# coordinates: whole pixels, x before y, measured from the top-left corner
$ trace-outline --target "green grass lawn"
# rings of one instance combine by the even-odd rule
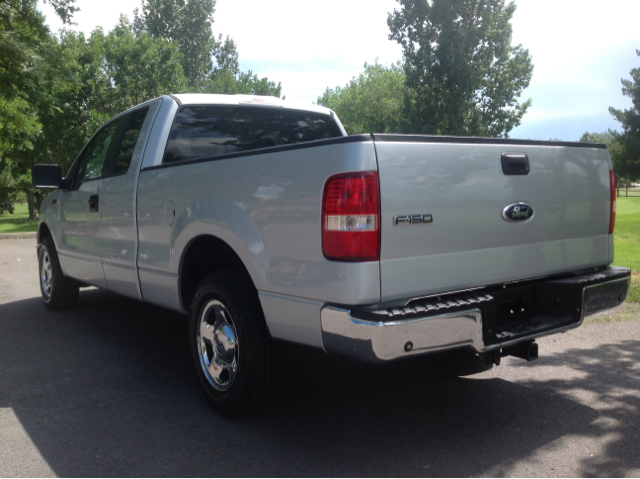
[[[15,205],[15,212],[12,216],[6,209],[0,217],[0,233],[12,233],[35,232],[37,227],[37,221],[28,222],[28,205]]]
[[[640,198],[618,198],[617,203],[616,222],[614,234],[614,241],[615,253],[614,264],[631,268],[634,273],[627,301],[636,303],[640,302]]]
[[[618,198],[617,203],[616,222],[614,235],[615,253],[615,264],[628,267],[636,272],[640,272],[640,198]]]

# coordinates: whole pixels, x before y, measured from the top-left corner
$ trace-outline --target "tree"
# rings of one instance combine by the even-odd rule
[[[217,40],[214,47],[213,54],[216,60],[216,65],[211,74],[214,76],[219,72],[223,72],[227,71],[232,73],[235,75],[240,72],[239,65],[237,47],[235,42],[228,35],[223,42],[221,33]]]
[[[373,64],[364,63],[364,72],[354,78],[344,87],[337,86],[333,89],[327,88],[323,94],[318,98],[317,103],[332,109],[336,112],[349,134],[368,133],[380,133],[401,132],[403,128],[403,106],[405,75],[400,63],[386,67],[377,63]]]
[[[44,18],[35,8],[36,0],[26,0],[19,2],[10,2],[6,0],[0,0],[0,130],[3,134],[0,138],[0,157],[4,156],[10,149],[31,148],[33,139],[37,134],[40,126],[34,109],[45,107],[50,109],[53,105],[49,91],[57,76],[54,48],[54,43],[44,22]]]
[[[16,98],[6,102],[0,118],[0,178],[0,205],[4,205],[12,214],[13,210],[12,204],[20,190],[29,196],[29,201],[34,203],[34,191],[30,184],[26,185],[24,176],[34,162],[23,152],[31,150],[42,125],[37,116],[24,99]],[[35,209],[30,209],[29,220],[37,219]]]
[[[596,143],[603,144],[607,145],[607,148],[611,146],[614,140],[613,135],[610,131],[600,133],[595,133],[586,132],[580,137],[579,142],[588,143]]]
[[[75,0],[43,0],[45,3],[49,3],[53,7],[55,12],[60,18],[64,24],[73,24],[72,19],[73,14],[80,9],[74,5]],[[1,0],[6,3],[9,3],[9,0]]]
[[[53,40],[47,27],[44,23],[44,17],[36,8],[37,0],[22,0],[18,1],[0,0],[0,99],[9,100],[19,97],[31,104],[40,103],[49,100],[46,87],[48,83],[55,80],[56,62],[51,60]],[[48,0],[65,23],[70,22],[71,15],[78,9],[72,5],[75,0]]]
[[[67,79],[67,66],[53,38],[44,22],[44,17],[36,8],[37,4],[36,0],[22,0],[18,1],[0,0],[0,133],[0,173],[4,179],[4,188],[11,187],[13,193],[20,191],[26,192],[30,207],[30,220],[36,219],[35,202],[35,192],[30,184],[30,167],[33,163],[33,155],[26,153],[32,148],[41,128],[40,112],[52,112],[57,106],[51,92]],[[73,0],[48,0],[64,23],[70,23],[71,17],[77,8],[73,6]]]
[[[223,42],[221,33],[216,42],[212,53],[216,61],[216,63],[202,89],[202,93],[237,94],[248,94],[281,97],[281,84],[270,81],[266,77],[260,78],[250,70],[246,72],[241,72],[239,66],[239,58],[235,42],[228,35]]]
[[[270,81],[266,77],[260,78],[250,70],[247,72],[239,72],[235,74],[230,70],[221,70],[211,77],[204,85],[202,91],[204,93],[231,94],[244,94],[281,97],[281,84]]]
[[[30,174],[31,166],[36,163],[56,163],[66,170],[94,131],[103,123],[116,114],[137,104],[164,94],[182,91],[187,83],[180,61],[182,57],[174,45],[161,38],[152,38],[145,31],[136,37],[132,26],[124,16],[119,23],[107,36],[101,29],[94,30],[89,38],[78,32],[62,31],[58,40],[53,45],[58,61],[65,66],[57,81],[48,86],[49,102],[37,104],[29,110],[31,123],[24,123],[21,128],[16,128],[16,120],[11,130],[14,136],[4,135],[1,142],[12,140],[11,151],[7,152],[1,166],[10,172],[14,180],[11,186],[17,191],[23,191],[27,194],[31,219],[35,219],[41,196],[32,186]],[[17,141],[12,138],[29,133],[28,141]],[[0,118],[0,126],[6,121]]]
[[[83,33],[68,30],[60,32],[58,42],[69,68],[69,76],[67,81],[58,85],[52,92],[57,106],[56,110],[39,112],[39,117],[42,124],[40,135],[36,138],[33,151],[37,162],[59,164],[64,171],[68,170],[79,151],[94,131],[103,123],[123,109],[126,102],[119,100],[115,83],[106,73],[106,56],[107,38],[101,30],[97,29],[86,39]],[[132,105],[129,102],[125,108]]]
[[[214,39],[211,28],[215,6],[215,0],[143,0],[141,15],[136,8],[134,12],[134,24],[136,33],[146,32],[153,38],[163,38],[174,44],[182,55],[181,62],[189,87],[193,91],[198,91],[213,67],[212,63],[211,54],[217,44]]]
[[[15,187],[15,181],[11,175],[9,170],[5,168],[6,169],[0,169],[0,214],[4,214],[4,210],[8,210],[9,214],[14,214],[14,210],[13,205],[16,201],[17,197],[17,193]]]
[[[611,158],[616,178],[616,183],[618,187],[630,187],[637,179],[630,175],[625,162],[625,152],[623,143],[621,141],[622,136],[619,133],[609,129],[607,132],[599,133],[595,133],[585,132],[578,141],[586,143],[597,143],[606,145]]]
[[[622,133],[611,131],[615,141],[619,143],[620,147],[614,166],[616,174],[633,182],[640,180],[640,68],[634,68],[629,72],[633,80],[622,79],[622,94],[632,99],[632,107],[623,111],[610,107],[609,111],[621,124],[623,129]],[[637,55],[640,56],[640,50],[636,50]]]
[[[533,66],[528,51],[519,46],[511,46],[512,29],[509,23],[516,8],[513,2],[505,5],[505,0],[397,0],[401,8],[388,15],[389,39],[395,40],[402,46],[405,60],[406,85],[409,93],[405,98],[405,111],[408,121],[408,132],[422,133],[483,136],[506,136],[519,123],[532,101],[518,102],[518,98],[530,82]]]
[[[236,43],[228,35],[224,40],[221,33],[217,39],[213,36],[211,26],[215,9],[215,0],[143,0],[142,11],[134,10],[133,32],[138,35],[147,32],[152,38],[162,38],[175,45],[182,56],[181,63],[189,84],[181,91],[212,93],[270,95],[279,97],[281,93],[281,85],[264,78],[258,78],[252,71],[240,72]]]
[[[136,37],[132,26],[125,16],[121,16],[119,24],[109,33],[105,40],[105,71],[115,87],[117,101],[118,105],[116,109],[122,110],[159,96],[166,94],[184,91],[187,85],[188,78],[185,77],[181,63],[183,56],[178,50],[176,45],[161,38],[154,38],[143,31]]]
[[[58,108],[52,112],[41,112],[39,116],[42,123],[41,133],[35,142],[34,153],[38,162],[59,164],[66,171],[89,137],[107,120],[118,113],[135,105],[162,95],[182,91],[186,86],[187,80],[183,74],[180,54],[174,45],[161,38],[152,38],[145,31],[135,36],[133,27],[126,17],[121,17],[119,24],[106,35],[98,27],[87,39],[82,33],[70,31],[61,32],[59,43],[62,50],[68,57],[71,73],[71,80],[53,92]]]

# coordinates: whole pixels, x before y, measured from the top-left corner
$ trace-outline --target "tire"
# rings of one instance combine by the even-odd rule
[[[79,284],[74,280],[68,277],[63,274],[52,238],[48,236],[43,239],[38,252],[39,266],[39,281],[42,298],[45,305],[48,309],[56,311],[73,308],[77,303],[79,292]]]
[[[247,275],[235,270],[228,270],[214,273],[204,278],[198,287],[192,304],[189,333],[189,345],[195,365],[198,381],[208,399],[217,411],[226,416],[235,417],[253,414],[269,405],[276,396],[282,374],[282,348],[270,338],[256,291]]]

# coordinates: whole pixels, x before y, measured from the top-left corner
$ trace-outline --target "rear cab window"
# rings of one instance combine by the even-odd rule
[[[341,130],[331,116],[312,112],[279,108],[244,106],[186,106],[181,108],[177,114],[171,129],[162,163],[169,163],[207,158],[277,146],[289,145],[297,143],[328,139],[343,136]]]

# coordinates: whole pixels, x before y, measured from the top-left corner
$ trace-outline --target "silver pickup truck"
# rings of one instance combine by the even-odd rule
[[[348,136],[333,111],[267,97],[182,94],[154,99],[117,115],[93,134],[64,179],[58,165],[36,165],[32,172],[35,187],[55,189],[42,203],[38,235],[40,285],[45,306],[55,311],[75,305],[81,287],[92,285],[190,315],[190,345],[200,385],[220,412],[232,416],[256,410],[273,398],[281,371],[281,340],[311,346],[333,353],[375,363],[422,355],[449,359],[456,364],[499,364],[500,356],[511,355],[530,360],[537,357],[535,338],[577,328],[586,316],[623,303],[628,290],[630,270],[611,266],[614,255],[615,185],[609,153],[604,145],[505,139],[372,134]]]

